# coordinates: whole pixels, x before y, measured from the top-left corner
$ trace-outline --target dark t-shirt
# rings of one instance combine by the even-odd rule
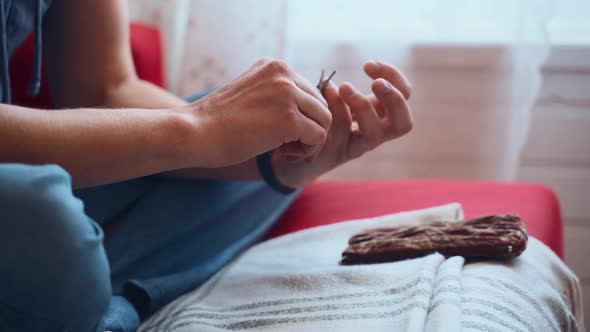
[[[10,58],[14,52],[22,43],[33,29],[35,21],[35,5],[39,2],[42,14],[46,13],[52,1],[53,0],[0,0],[0,4],[4,9],[4,17],[0,18],[4,21],[5,29],[3,32],[6,44],[6,58],[2,59],[7,63],[1,63],[0,65],[1,77],[9,74],[4,72],[7,68],[7,64]],[[7,96],[2,96],[2,80],[0,80],[0,100],[5,101]]]

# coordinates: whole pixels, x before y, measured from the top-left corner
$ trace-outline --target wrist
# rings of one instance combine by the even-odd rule
[[[274,173],[277,179],[286,186],[294,188],[302,187],[314,181],[323,174],[335,167],[336,165],[331,167],[327,166],[325,162],[321,160],[316,160],[310,163],[303,161],[291,162],[277,153],[273,154],[272,162]]]
[[[219,119],[214,119],[209,115],[211,109],[210,105],[206,105],[199,101],[175,110],[175,114],[171,120],[169,149],[174,156],[173,158],[181,163],[184,168],[217,168],[232,165],[239,162],[231,163],[227,162],[229,152],[226,147],[228,138],[224,130],[224,124],[219,122]]]
[[[277,180],[283,185],[291,188],[295,188],[302,187],[309,182],[305,175],[308,168],[304,161],[294,162],[287,161],[284,157],[277,153],[273,153],[271,159],[273,172]]]
[[[155,129],[148,134],[155,142],[156,149],[161,159],[164,159],[171,169],[178,169],[202,166],[194,161],[199,159],[200,152],[199,147],[195,144],[203,145],[202,140],[198,136],[200,123],[195,117],[182,109],[174,109],[159,111],[162,116]]]
[[[288,194],[293,193],[296,189],[292,186],[288,186],[281,182],[277,176],[275,172],[275,168],[273,164],[273,159],[277,160],[273,157],[274,153],[271,151],[262,154],[256,157],[256,161],[259,174],[266,184],[276,191],[284,194]]]

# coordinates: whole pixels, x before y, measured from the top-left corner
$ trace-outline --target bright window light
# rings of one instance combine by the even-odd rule
[[[525,16],[536,29],[543,22],[548,22],[546,28],[538,28],[539,40],[548,39],[555,44],[577,44],[590,45],[590,21],[587,17],[590,12],[590,0],[546,0],[542,1],[512,0],[423,0],[419,1],[395,0],[291,0],[289,4],[289,37],[295,41],[343,41],[374,40],[408,42],[445,43],[468,43],[487,44],[508,43],[521,40],[516,27]],[[531,36],[528,32],[527,39]]]

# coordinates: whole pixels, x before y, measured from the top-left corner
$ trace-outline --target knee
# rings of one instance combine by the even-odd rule
[[[80,240],[80,235],[86,235],[85,240],[94,239],[102,242],[101,230],[85,215],[83,203],[72,194],[70,175],[57,165],[35,166],[16,164],[0,164],[0,218],[2,225],[8,232],[2,232],[6,236],[16,237],[25,236],[31,241],[45,241],[58,240],[62,242],[71,242],[67,240]]]
[[[20,310],[36,316],[46,316],[65,324],[83,324],[73,321],[82,317],[86,320],[99,320],[110,299],[111,291],[108,262],[102,244],[102,231],[84,212],[83,204],[73,196],[69,174],[57,166],[0,165],[0,226],[3,230],[0,235],[0,283],[6,286],[7,291],[0,294],[0,302],[9,303]]]
[[[78,214],[84,212],[80,202],[73,199],[69,174],[64,170],[56,165],[36,166],[13,164],[1,164],[0,169],[0,199],[2,219],[9,221],[18,222],[17,226],[23,222],[34,220],[36,227],[54,226],[55,221],[71,218],[72,214]]]

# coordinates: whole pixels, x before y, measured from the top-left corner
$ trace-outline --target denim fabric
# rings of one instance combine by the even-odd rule
[[[30,166],[19,164],[0,164],[0,331],[73,331],[90,332],[96,330],[111,298],[111,285],[109,275],[109,266],[102,243],[103,235],[101,228],[84,213],[82,202],[72,195],[70,175],[58,166]]]
[[[77,198],[72,194],[69,174],[57,166],[31,166],[19,164],[0,164],[0,211],[1,215],[0,252],[0,325],[8,331],[99,331],[103,329],[114,331],[136,331],[140,317],[145,317],[181,295],[197,287],[243,250],[262,236],[294,199],[295,195],[286,196],[275,192],[260,182],[187,181],[150,177],[76,192]],[[101,228],[92,219],[107,223],[115,214],[118,220],[103,247]],[[84,213],[82,201],[91,207]]]

